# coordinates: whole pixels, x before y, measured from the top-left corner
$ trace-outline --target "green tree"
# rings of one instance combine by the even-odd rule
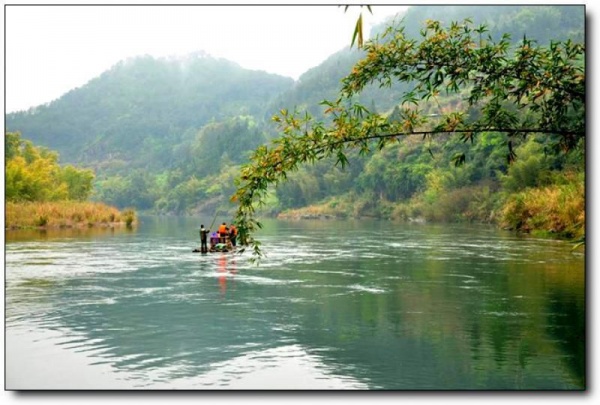
[[[251,235],[261,225],[254,217],[256,206],[262,203],[270,186],[282,181],[301,164],[332,157],[343,167],[348,161],[346,151],[354,149],[365,154],[375,147],[379,149],[406,136],[422,136],[426,138],[436,134],[453,134],[465,142],[474,143],[478,134],[492,132],[505,134],[508,161],[515,160],[514,142],[531,134],[547,134],[556,153],[574,149],[585,136],[585,98],[584,45],[570,41],[552,42],[545,48],[524,37],[519,44],[513,47],[507,34],[497,42],[487,32],[486,26],[473,27],[470,20],[444,27],[440,22],[428,20],[421,32],[420,41],[408,38],[401,27],[388,29],[381,38],[376,38],[365,45],[366,57],[358,62],[342,82],[339,98],[334,101],[324,101],[326,121],[315,120],[306,112],[291,112],[284,109],[272,119],[279,124],[282,135],[270,145],[257,148],[248,164],[241,169],[237,190],[231,199],[239,204],[236,217],[242,242],[253,242]],[[410,85],[401,97],[399,118],[391,122],[383,115],[372,112],[356,101],[356,96],[368,85],[374,83],[386,88],[397,82]],[[460,96],[462,101],[457,108],[433,116],[424,113],[424,104],[438,103],[441,92]],[[458,165],[465,163],[466,153],[457,153],[452,160]],[[260,246],[254,241],[254,252],[260,255]]]
[[[93,189],[93,181],[95,176],[92,170],[88,169],[79,169],[71,165],[67,165],[61,170],[60,176],[65,184],[66,183],[68,190],[68,199],[73,200],[84,201],[88,199]]]
[[[17,132],[7,132],[5,136],[5,197],[7,201],[53,201],[74,199],[79,200],[84,200],[88,198],[92,190],[93,172],[88,169],[79,169],[72,166],[61,168],[58,163],[58,153],[45,148],[35,146],[32,142],[21,139],[21,134]]]
[[[508,167],[507,175],[501,175],[500,178],[503,188],[507,193],[521,191],[527,188],[537,187],[550,184],[551,178],[550,166],[552,158],[544,154],[541,146],[532,139],[529,139],[526,143],[520,146],[517,150],[519,159]]]

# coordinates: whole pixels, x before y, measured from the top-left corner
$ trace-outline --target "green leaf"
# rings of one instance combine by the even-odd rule
[[[358,39],[357,45],[358,49],[363,47],[363,32],[362,25],[363,27],[362,20],[362,13],[361,13],[356,23],[355,29],[353,35],[351,45],[352,48],[357,39]]]
[[[466,156],[465,153],[456,153],[451,160],[454,163],[455,167],[459,167],[463,165],[464,164],[466,160]]]

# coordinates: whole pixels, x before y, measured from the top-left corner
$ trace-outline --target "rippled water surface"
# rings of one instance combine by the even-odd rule
[[[378,221],[267,221],[260,237],[268,257],[258,267],[249,262],[249,255],[191,253],[198,244],[199,219],[146,217],[136,231],[7,232],[5,245],[6,389],[382,389],[386,390],[535,389],[573,390],[585,388],[585,259],[565,242],[520,237],[488,227],[425,225],[410,225]]]

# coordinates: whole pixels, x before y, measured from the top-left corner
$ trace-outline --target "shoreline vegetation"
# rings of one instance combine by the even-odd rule
[[[36,146],[30,141],[22,139],[20,132],[5,132],[5,170],[6,174],[5,189],[5,230],[34,229],[42,230],[57,229],[111,228],[124,226],[131,229],[137,222],[136,212],[132,209],[120,211],[116,208],[100,202],[92,202],[88,201],[93,189],[94,173],[91,169],[78,168],[71,165],[62,166],[58,164],[59,156],[57,152],[44,147]]]
[[[54,202],[5,202],[5,230],[36,229],[48,229],[90,228],[95,227],[107,228],[124,227],[131,228],[136,225],[138,221],[136,212],[132,209],[125,209],[121,211],[114,207],[98,202],[58,201]]]
[[[462,191],[462,195],[469,202],[464,204],[441,204],[440,200],[433,204],[427,204],[424,198],[417,198],[401,203],[380,203],[365,207],[365,202],[356,197],[332,198],[320,204],[314,204],[304,207],[284,210],[275,214],[276,218],[290,220],[318,220],[368,217],[416,223],[484,223],[493,224],[499,228],[533,236],[572,240],[582,240],[585,236],[585,188],[584,177],[580,176],[577,180],[573,179],[565,184],[554,184],[543,187],[532,188],[515,193],[491,193],[472,187]],[[482,198],[470,198],[478,195]],[[459,198],[454,195],[453,200]]]

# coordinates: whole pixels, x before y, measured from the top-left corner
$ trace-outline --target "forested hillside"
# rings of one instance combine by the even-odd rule
[[[44,106],[6,116],[7,131],[21,131],[24,138],[58,150],[63,160],[92,168],[96,174],[94,198],[121,207],[132,206],[161,213],[187,213],[224,207],[235,190],[234,180],[252,150],[279,135],[270,118],[282,109],[306,111],[315,116],[322,116],[327,106],[319,104],[325,99],[335,99],[341,87],[340,82],[364,55],[364,51],[346,48],[331,56],[320,65],[308,71],[295,83],[292,79],[244,69],[231,62],[213,59],[200,53],[176,60],[141,57],[122,62],[85,85]],[[533,189],[560,198],[569,193],[582,196],[574,204],[583,205],[584,145],[566,155],[547,154],[552,140],[547,137],[532,137],[513,144],[518,161],[509,166],[506,157],[507,139],[498,133],[481,136],[473,146],[440,136],[434,138],[408,137],[394,146],[366,154],[350,153],[348,165],[343,170],[330,161],[304,166],[273,190],[267,208],[272,213],[313,205],[304,214],[312,212],[351,216],[366,215],[404,219],[495,221],[512,228],[522,221],[519,202],[532,197],[523,193]],[[427,20],[439,20],[444,24],[471,18],[475,26],[485,22],[493,39],[508,33],[515,44],[525,38],[535,40],[538,46],[548,46],[552,40],[584,41],[584,7],[570,6],[413,6],[404,15],[375,28],[374,33],[382,34],[390,23],[403,27],[407,35],[417,37]],[[389,86],[369,85],[355,98],[370,110],[386,115],[390,121],[397,119],[404,85],[391,82]],[[434,116],[462,105],[461,97],[442,95],[421,107]],[[456,167],[453,160],[468,148],[469,152],[463,166]],[[555,227],[554,231],[575,234],[579,232]],[[548,201],[547,196],[540,194],[536,198]]]
[[[121,62],[80,88],[72,90],[60,98],[48,104],[22,112],[7,115],[7,130],[20,130],[24,137],[44,146],[57,150],[65,161],[97,166],[102,170],[118,168],[120,164],[154,170],[170,166],[178,157],[174,150],[181,144],[193,138],[198,130],[208,123],[224,120],[241,115],[262,116],[266,113],[264,103],[293,85],[292,79],[257,71],[246,70],[232,62],[198,53],[179,59],[157,59],[149,56],[132,58]]]
[[[294,84],[292,79],[257,71],[247,70],[232,62],[199,53],[176,59],[156,59],[148,56],[134,58],[121,62],[80,88],[75,89],[49,104],[6,116],[6,129],[20,131],[26,139],[58,151],[63,161],[91,168],[97,173],[93,199],[122,207],[136,207],[143,210],[157,208],[162,212],[181,213],[202,203],[202,198],[216,188],[215,181],[197,184],[203,176],[215,174],[242,160],[246,152],[265,142],[265,135],[257,128],[256,119],[262,120],[266,113],[266,103]]]

